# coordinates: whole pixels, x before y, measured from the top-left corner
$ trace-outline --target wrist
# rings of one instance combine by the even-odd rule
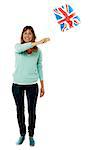
[[[36,42],[32,42],[32,45],[33,47],[37,45],[38,43]]]
[[[44,86],[41,86],[41,89],[44,89]]]

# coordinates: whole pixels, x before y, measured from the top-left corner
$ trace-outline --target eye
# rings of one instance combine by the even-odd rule
[[[26,33],[28,32],[24,32],[24,35],[28,34]]]
[[[31,31],[29,34],[30,35],[32,35]]]

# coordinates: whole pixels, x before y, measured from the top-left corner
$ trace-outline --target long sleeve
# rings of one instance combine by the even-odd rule
[[[43,76],[42,65],[42,54],[40,50],[38,61],[37,64],[38,73],[40,81],[41,80],[43,80]]]
[[[31,42],[27,43],[25,43],[23,44],[17,43],[15,46],[15,52],[17,53],[21,53],[27,50],[28,49],[33,47]]]

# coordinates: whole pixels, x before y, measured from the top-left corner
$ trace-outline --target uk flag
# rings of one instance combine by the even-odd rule
[[[80,19],[76,14],[73,9],[70,5],[67,4],[58,8],[54,9],[54,13],[58,22],[58,24],[60,24],[61,31],[65,32],[63,31],[68,30],[69,30],[69,29],[79,25],[80,21]]]

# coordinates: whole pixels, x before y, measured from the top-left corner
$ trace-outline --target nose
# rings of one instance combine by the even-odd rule
[[[29,38],[29,35],[24,36],[27,38]]]

